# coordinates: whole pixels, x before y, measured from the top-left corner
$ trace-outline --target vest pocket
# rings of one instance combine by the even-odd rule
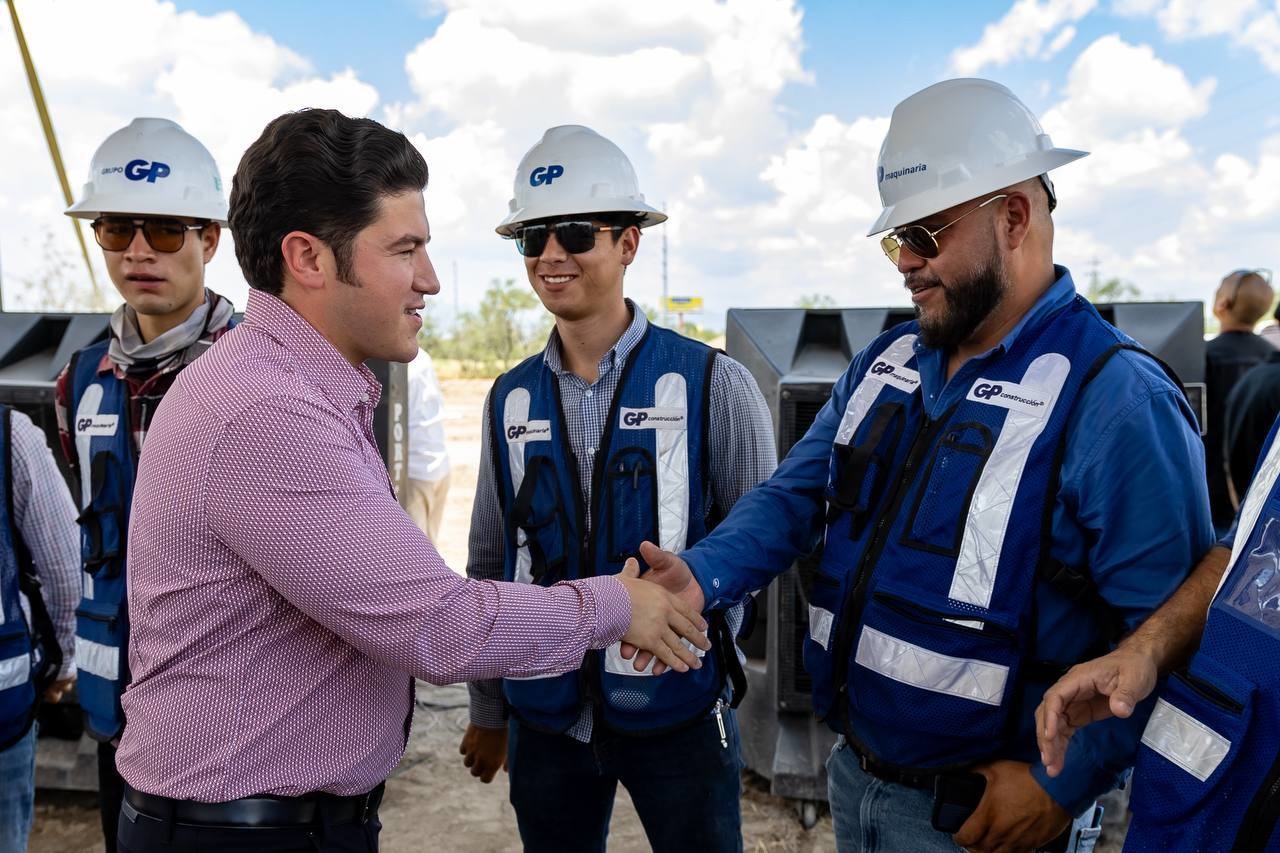
[[[1016,688],[1020,658],[1016,633],[1007,627],[966,613],[927,609],[906,598],[880,591],[869,600],[850,661],[848,680],[854,732],[880,760],[903,766],[925,768],[975,761],[995,753],[1004,742],[1012,693]]]
[[[123,721],[119,708],[119,697],[128,678],[125,654],[126,631],[120,604],[84,598],[76,612],[75,657],[78,671],[77,690],[90,732],[100,738],[116,736]]]
[[[992,433],[985,425],[975,422],[961,423],[947,431],[935,446],[926,470],[922,486],[918,489],[902,541],[904,545],[949,557],[958,556],[965,524],[978,482],[995,442]]]
[[[117,503],[108,503],[103,494],[107,483],[114,476],[114,482],[120,482],[124,476],[119,462],[111,452],[102,450],[92,456],[90,471],[81,474],[90,478],[91,492],[90,503],[77,518],[81,528],[83,568],[97,579],[113,578],[119,576],[124,561],[126,520],[122,507]]]
[[[638,553],[639,543],[647,540],[659,545],[658,502],[656,479],[656,467],[653,455],[648,450],[637,447],[627,447],[616,452],[607,463],[605,521],[609,562],[622,562]],[[687,504],[687,495],[680,500]]]
[[[893,460],[905,426],[904,406],[899,403],[886,403],[877,407],[868,418],[868,425],[854,438],[860,438],[856,444],[833,444],[826,496],[829,520],[842,510],[851,514],[850,535],[856,537],[882,495],[889,466]]]
[[[1210,797],[1219,802],[1231,802],[1237,797],[1250,798],[1253,789],[1238,791],[1240,784],[1249,784],[1248,774],[1230,774],[1230,768],[1241,752],[1253,712],[1255,685],[1208,658],[1199,655],[1188,670],[1172,674],[1159,696],[1143,735],[1137,758],[1131,808],[1137,822],[1148,830],[1164,829],[1173,832],[1167,839],[1176,846],[1177,838],[1215,837],[1228,838],[1232,833],[1228,827],[1208,825],[1223,818],[1221,810],[1204,807]]]
[[[564,504],[559,488],[554,462],[548,456],[534,456],[527,459],[525,475],[515,499],[510,521],[517,530],[517,545],[528,549],[530,562],[529,571],[533,583],[548,586],[563,578],[568,555],[569,539]],[[519,532],[523,532],[524,542],[519,541]]]
[[[25,734],[30,725],[36,697],[34,684],[31,679],[32,654],[31,643],[25,623],[20,620],[11,620],[4,624],[0,624],[0,750],[9,747]]]
[[[836,615],[839,611],[841,599],[839,582],[819,572],[814,573],[809,591],[808,608],[808,631],[803,642],[803,661],[805,669],[812,679],[814,711],[819,720],[825,719],[830,709],[833,676],[831,648],[835,641]]]

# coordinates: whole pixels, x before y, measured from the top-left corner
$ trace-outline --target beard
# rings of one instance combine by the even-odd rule
[[[978,328],[1002,302],[1010,288],[1002,260],[993,246],[991,254],[984,263],[965,276],[945,283],[937,276],[915,276],[908,280],[912,284],[927,284],[941,287],[945,300],[945,307],[937,312],[927,314],[917,305],[916,316],[920,326],[920,339],[928,347],[944,351],[953,350],[971,338]]]

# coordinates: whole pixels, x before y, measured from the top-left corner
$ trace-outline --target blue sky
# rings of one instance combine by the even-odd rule
[[[873,178],[876,154],[894,104],[920,88],[950,76],[986,76],[1008,85],[1038,114],[1058,145],[1089,149],[1093,156],[1054,173],[1062,203],[1057,216],[1057,257],[1084,279],[1092,268],[1133,282],[1149,297],[1205,298],[1230,268],[1280,265],[1280,2],[1273,0],[989,0],[965,3],[660,0],[623,6],[607,0],[533,4],[520,0],[384,0],[380,2],[205,0],[24,0],[19,6],[75,188],[98,141],[135,115],[161,115],[178,121],[215,152],[227,184],[241,152],[268,119],[284,110],[319,104],[373,117],[409,134],[433,168],[426,204],[435,236],[431,249],[447,290],[438,301],[443,320],[474,303],[491,277],[524,278],[517,256],[491,230],[505,210],[515,163],[548,125],[585,123],[616,140],[632,158],[650,201],[666,204],[672,220],[647,234],[627,287],[640,300],[655,304],[660,288],[658,233],[669,237],[672,294],[704,296],[712,326],[730,305],[785,305],[806,294],[825,293],[843,305],[904,304],[900,280],[864,233],[879,207]],[[72,291],[83,287],[81,268],[6,22],[0,22],[0,151],[27,167],[0,174],[0,279],[8,304],[22,304],[58,268]],[[209,268],[209,282],[243,304],[244,288],[228,241]]]

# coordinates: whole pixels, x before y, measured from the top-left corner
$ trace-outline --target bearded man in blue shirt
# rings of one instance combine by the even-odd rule
[[[870,230],[903,277],[918,318],[884,333],[856,356],[812,426],[766,483],[744,496],[717,530],[678,557],[644,545],[651,576],[699,607],[722,607],[761,587],[821,540],[825,548],[810,594],[805,664],[813,679],[815,713],[841,735],[827,762],[831,806],[839,850],[983,851],[1089,849],[1097,833],[1095,799],[1118,784],[1133,762],[1144,715],[1106,721],[1076,735],[1063,773],[1051,779],[1038,759],[1033,714],[1045,690],[1069,666],[1108,648],[1163,601],[1213,542],[1198,429],[1178,384],[1155,358],[1108,323],[1076,292],[1069,271],[1053,263],[1055,193],[1046,173],[1086,154],[1055,147],[1033,114],[1005,87],[985,80],[949,80],[920,91],[896,106],[879,158],[877,180],[884,209]]]

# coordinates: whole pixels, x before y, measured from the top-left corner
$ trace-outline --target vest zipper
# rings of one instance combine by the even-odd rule
[[[1278,755],[1263,783],[1244,816],[1241,830],[1232,847],[1232,853],[1260,853],[1268,849],[1267,845],[1280,817],[1280,755]]]
[[[848,660],[851,654],[854,635],[861,621],[871,575],[889,537],[889,532],[913,481],[913,476],[941,426],[949,421],[949,411],[935,421],[925,415],[921,425],[914,435],[901,473],[889,498],[888,504],[877,520],[874,532],[861,561],[854,581],[841,608],[841,620],[833,652],[834,677],[833,682],[835,699],[844,727],[849,729],[849,717],[847,703]]]

